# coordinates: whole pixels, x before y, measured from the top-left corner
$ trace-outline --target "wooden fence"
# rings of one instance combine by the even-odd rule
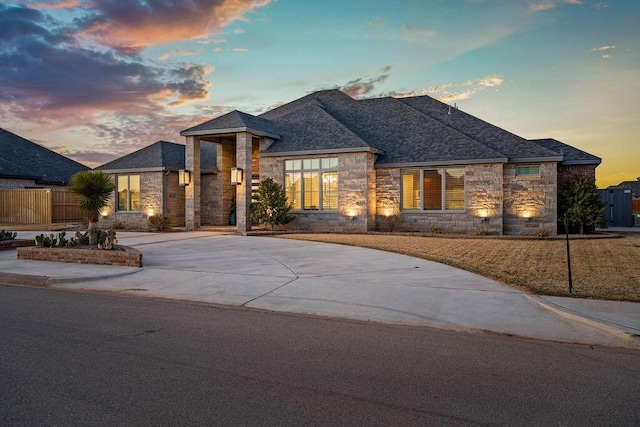
[[[36,224],[45,224],[71,222],[79,222],[83,220],[83,215],[76,202],[74,195],[66,190],[36,189],[16,189],[12,190],[0,190],[0,222],[5,223]]]
[[[636,199],[632,200],[632,213],[635,215],[640,215],[640,199]]]

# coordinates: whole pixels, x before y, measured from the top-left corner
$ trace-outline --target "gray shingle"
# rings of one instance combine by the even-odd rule
[[[180,132],[182,135],[202,131],[210,131],[247,128],[268,133],[274,133],[274,128],[272,123],[268,120],[264,118],[255,116],[235,110],[228,113]]]
[[[34,179],[38,184],[66,185],[73,174],[89,168],[75,161],[1,128],[0,129],[0,177]]]
[[[159,141],[155,143],[105,164],[95,169],[108,171],[111,170],[122,170],[153,169],[151,168],[174,170],[184,169],[185,165],[185,145],[164,141]],[[205,141],[201,141],[201,170],[213,170],[216,166],[216,149],[215,144]]]
[[[547,149],[559,154],[563,154],[563,164],[595,164],[597,165],[601,163],[601,158],[590,154],[571,146],[551,138],[547,138],[543,139],[535,139],[531,141]]]

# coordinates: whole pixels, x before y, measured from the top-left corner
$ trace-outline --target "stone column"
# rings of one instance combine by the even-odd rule
[[[186,137],[185,160],[185,169],[191,172],[191,182],[185,188],[185,226],[188,231],[192,231],[197,230],[200,226],[201,221],[200,212],[201,202],[200,149],[200,141],[199,137],[189,136]]]
[[[245,132],[236,133],[236,167],[241,168],[243,172],[242,184],[236,186],[236,202],[237,234],[244,234],[251,229],[250,208],[251,204],[252,166],[251,160],[252,150],[252,134]]]

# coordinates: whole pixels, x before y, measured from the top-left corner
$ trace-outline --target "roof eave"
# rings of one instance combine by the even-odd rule
[[[570,160],[564,161],[563,160],[562,165],[600,165],[602,160],[601,159],[593,160],[589,160],[584,159],[580,160]]]
[[[282,136],[269,132],[246,127],[238,127],[236,128],[213,129],[205,130],[189,130],[181,131],[180,134],[182,136],[205,136],[216,135],[233,134],[243,132],[247,132],[252,134],[271,138],[276,139],[280,139]]]
[[[419,162],[408,162],[386,163],[376,163],[375,168],[407,168],[411,167],[434,166],[463,165],[491,163],[506,163],[508,159],[506,158],[493,158],[491,159],[469,159],[447,160],[439,160]]]
[[[169,170],[178,170],[177,168],[157,167],[148,167],[146,168],[132,168],[110,169],[96,169],[108,174],[134,173],[163,172]]]
[[[356,152],[371,152],[375,154],[384,154],[384,151],[371,147],[355,147],[351,148],[339,148],[333,149],[311,150],[298,150],[294,151],[272,152],[261,152],[259,157],[271,157],[294,156],[305,155],[328,154],[353,153]]]
[[[511,158],[507,161],[510,163],[528,163],[551,162],[562,162],[564,158],[561,154],[557,156],[539,157],[531,157]]]

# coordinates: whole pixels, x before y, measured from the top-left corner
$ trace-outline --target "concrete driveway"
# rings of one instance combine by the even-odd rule
[[[483,331],[556,341],[640,348],[636,335],[640,334],[640,304],[534,296],[472,273],[421,259],[369,249],[268,237],[247,237],[211,232],[168,233],[164,234],[118,232],[119,243],[134,247],[143,252],[143,268],[71,264],[16,260],[15,251],[0,252],[0,273],[6,278],[29,274],[46,276],[48,287],[108,291],[147,296],[204,302],[269,310],[330,316],[368,321],[436,327],[465,331]],[[32,238],[37,232],[19,232],[18,238]]]

